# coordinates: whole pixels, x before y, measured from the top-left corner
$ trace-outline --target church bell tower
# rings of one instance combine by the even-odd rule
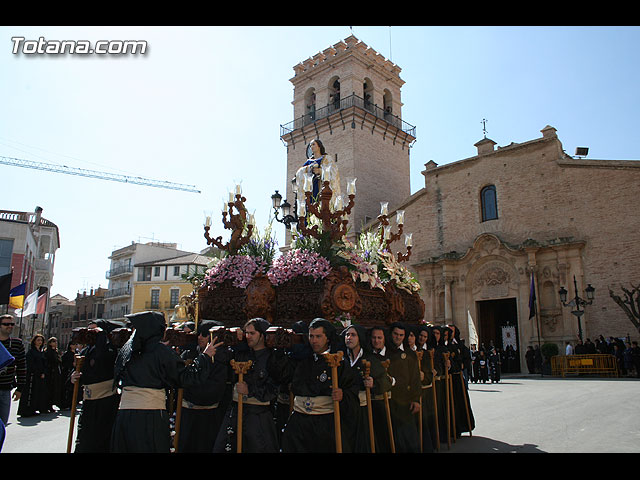
[[[355,205],[349,218],[349,237],[353,238],[367,222],[377,218],[380,213],[380,202],[388,202],[390,212],[410,195],[410,148],[416,139],[415,127],[402,120],[401,86],[405,83],[399,76],[401,69],[352,35],[345,39],[293,67],[294,75],[290,80],[294,86],[293,105],[293,120],[281,126],[281,139],[287,148],[287,179],[286,200],[293,206],[295,195],[291,180],[307,159],[306,147],[314,138],[321,141],[327,153],[333,155],[340,174],[342,192],[346,192],[346,181],[356,177]],[[298,193],[298,199],[304,201],[304,193]],[[291,239],[288,232],[286,242]]]

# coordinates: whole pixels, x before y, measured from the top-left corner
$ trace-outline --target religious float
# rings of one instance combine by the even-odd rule
[[[310,323],[314,318],[321,317],[334,322],[337,326],[357,323],[366,327],[390,325],[394,320],[416,325],[424,319],[425,305],[419,295],[420,285],[409,270],[401,264],[411,256],[412,234],[404,234],[405,252],[393,253],[392,244],[403,237],[404,211],[397,211],[394,233],[389,220],[387,202],[382,202],[377,229],[363,232],[355,243],[348,240],[348,217],[355,203],[355,178],[348,180],[346,195],[340,194],[339,173],[331,155],[318,155],[318,149],[308,148],[310,159],[297,171],[295,214],[287,224],[292,238],[289,247],[278,256],[270,228],[261,237],[256,230],[254,217],[248,213],[240,186],[236,186],[222,210],[222,225],[231,232],[228,242],[223,243],[222,236],[211,237],[211,218],[207,217],[204,228],[204,236],[208,244],[217,247],[224,254],[202,277],[193,279],[194,292],[181,300],[182,318],[189,317],[197,321],[214,320],[228,327],[241,327],[248,319],[259,317],[268,320],[273,327],[289,329],[297,322]],[[277,191],[272,203],[277,216],[279,204]]]

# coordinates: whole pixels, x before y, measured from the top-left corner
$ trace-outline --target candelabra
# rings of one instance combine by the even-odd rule
[[[334,199],[334,193],[330,186],[331,177],[334,167],[330,164],[322,167],[322,188],[316,201],[313,197],[313,174],[305,174],[303,188],[305,196],[305,202],[299,202],[297,211],[298,223],[294,231],[299,230],[302,235],[309,236],[319,239],[324,235],[328,235],[332,242],[339,240],[346,235],[348,220],[344,217],[350,214],[354,204],[355,192],[355,178],[348,181],[347,188],[348,203],[344,206],[344,199],[342,195],[337,195]],[[311,214],[320,220],[321,224],[308,225],[307,218]]]
[[[245,206],[246,198],[242,196],[239,184],[234,193],[230,191],[228,202],[223,203],[222,220],[224,228],[232,231],[229,241],[225,244],[222,243],[222,235],[211,239],[209,232],[211,225],[211,218],[207,215],[204,228],[205,232],[204,235],[208,245],[213,245],[227,252],[232,255],[237,253],[239,249],[250,241],[253,229],[255,223],[253,214],[248,214]],[[246,226],[246,234],[243,234]],[[233,213],[234,208],[237,213]]]
[[[396,233],[392,233],[388,217],[388,202],[381,202],[381,211],[379,216],[377,217],[380,223],[380,243],[384,250],[390,250],[390,245],[397,240],[400,239],[403,233],[404,219],[404,210],[398,210],[396,213],[396,223],[398,226],[398,230]],[[396,257],[399,263],[406,261],[411,257],[412,243],[412,234],[408,232],[405,236],[405,245],[407,253],[397,252]]]

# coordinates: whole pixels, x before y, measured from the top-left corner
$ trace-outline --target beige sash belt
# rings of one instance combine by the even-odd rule
[[[431,383],[427,385],[422,385],[422,389],[426,389],[431,388],[433,384]]]
[[[243,395],[243,404],[255,405],[259,405],[264,406],[270,405],[270,402],[261,401],[253,397],[245,395]],[[232,398],[234,402],[238,402],[238,398],[237,385],[238,384],[234,385],[233,390]]]
[[[313,415],[320,415],[333,413],[333,401],[331,396],[317,396],[313,397],[305,396],[294,396],[294,411],[304,414]]]
[[[367,405],[366,396],[366,391],[364,390],[360,390],[358,393],[359,400],[360,406],[365,406]]]
[[[215,409],[219,406],[219,402],[211,405],[198,405],[184,399],[182,401],[182,407],[185,408],[197,410],[211,409]]]
[[[164,389],[157,389],[128,386],[123,388],[121,400],[119,409],[123,410],[127,409],[148,410],[166,410],[166,395]]]
[[[117,392],[113,385],[114,381],[111,379],[105,381],[87,385],[83,385],[83,400],[96,400],[104,398],[115,395]]]

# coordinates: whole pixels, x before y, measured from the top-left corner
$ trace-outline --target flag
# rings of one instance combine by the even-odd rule
[[[46,309],[47,299],[47,293],[44,293],[38,297],[37,301],[36,310],[35,314],[44,314]]]
[[[478,337],[474,322],[468,309],[468,319],[469,341],[469,346],[472,345],[478,345]]]
[[[15,310],[14,315],[25,316],[36,314],[36,309],[38,301],[38,290],[36,290],[28,296],[24,302],[23,308]]]
[[[9,303],[10,299],[11,285],[13,271],[11,273],[0,276],[0,305],[5,305]]]
[[[536,298],[534,280],[534,275],[532,271],[531,276],[530,290],[529,301],[529,308],[530,312],[529,315],[529,319],[530,319],[536,316]]]
[[[24,305],[24,301],[26,290],[26,282],[17,286],[10,290],[9,307],[21,309]]]
[[[6,349],[2,343],[0,343],[0,370],[4,369],[7,366],[12,364],[15,360],[15,359],[11,353]],[[2,423],[1,420],[0,423]]]

